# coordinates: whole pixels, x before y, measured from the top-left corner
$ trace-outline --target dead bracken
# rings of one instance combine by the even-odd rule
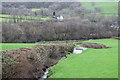
[[[28,48],[22,48],[13,50],[1,51],[3,53],[2,58],[2,64],[3,68],[2,75],[3,78],[37,78],[41,77],[47,68],[56,64],[57,64],[57,63],[61,58],[62,57],[68,54],[64,51],[71,52],[72,52],[73,48],[74,48],[74,44],[62,44],[58,43],[60,44],[54,44],[42,45],[38,45]]]
[[[110,47],[105,46],[107,45],[96,43],[76,43],[79,44],[83,47],[90,48],[99,49],[103,49],[106,48],[104,49],[108,48],[112,48]]]

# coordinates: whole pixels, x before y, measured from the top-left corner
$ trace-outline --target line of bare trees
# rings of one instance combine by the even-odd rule
[[[3,23],[2,26],[2,42],[31,42],[29,43],[34,42],[44,41],[53,40],[72,40],[89,39],[94,39],[107,38],[116,37],[118,36],[118,32],[119,28],[113,27],[111,27],[111,24],[115,22],[114,21],[109,19],[103,19],[97,22],[98,21],[92,21],[85,19],[77,18],[75,19],[70,19],[61,21],[49,20],[51,21],[34,22],[30,22],[12,23]]]

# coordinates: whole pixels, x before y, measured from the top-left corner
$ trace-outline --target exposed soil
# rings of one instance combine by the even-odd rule
[[[2,63],[3,70],[2,73],[3,74],[2,77],[5,78],[40,78],[43,74],[46,68],[47,68],[56,64],[57,64],[58,60],[62,59],[60,58],[68,54],[67,52],[66,54],[66,50],[68,52],[72,52],[73,48],[74,48],[74,44],[51,44],[47,45],[39,45],[28,48],[22,48],[14,50],[1,51],[3,55],[2,60],[3,58]]]

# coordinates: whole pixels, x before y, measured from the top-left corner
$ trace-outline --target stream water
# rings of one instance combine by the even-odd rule
[[[37,80],[43,80],[47,78],[49,72],[51,67],[50,67],[46,69],[43,76],[39,79]],[[63,60],[67,58],[68,57],[63,57],[59,60]]]
[[[45,71],[43,76],[39,79],[37,80],[42,80],[46,79],[50,70],[50,69],[52,66],[48,68],[45,70]],[[82,50],[86,50],[88,48],[80,47]],[[65,56],[60,59],[61,60],[63,60],[67,58],[66,56]]]
[[[45,71],[43,76],[39,79],[37,80],[42,80],[46,79],[50,70],[50,69],[52,66],[48,68],[45,70]],[[80,47],[80,49],[83,49],[79,51],[80,50],[76,50],[76,47],[73,52],[77,51],[79,52],[77,53],[83,53],[80,51],[85,50],[88,48]],[[61,60],[63,60],[67,58],[67,56],[66,58],[65,56],[60,59]],[[73,53],[73,54],[74,54],[75,53]]]
[[[43,76],[39,79],[37,80],[42,80],[46,79],[50,69],[50,67],[46,69]]]

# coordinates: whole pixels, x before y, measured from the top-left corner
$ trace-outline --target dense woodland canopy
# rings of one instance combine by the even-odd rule
[[[95,10],[87,9],[81,5],[83,4],[77,2],[73,3],[67,2],[58,3],[54,2],[39,2],[35,3],[31,2],[22,3],[22,2],[15,3],[9,2],[11,3],[3,3],[2,6],[2,14],[16,15],[21,16],[27,16],[46,17],[53,17],[53,12],[57,13],[55,15],[57,16],[62,15],[64,16],[64,20],[60,21],[56,19],[46,20],[41,20],[37,21],[35,20],[32,22],[23,22],[5,23],[3,21],[2,26],[2,41],[5,42],[34,42],[54,40],[72,40],[91,39],[110,38],[114,37],[118,37],[118,32],[119,28],[117,24],[118,20],[117,17],[107,17],[102,14],[95,14],[101,11],[101,10],[102,9],[98,8],[93,9]],[[42,10],[35,11],[31,11],[31,8],[38,8]],[[94,6],[94,4],[92,3],[90,4]]]

